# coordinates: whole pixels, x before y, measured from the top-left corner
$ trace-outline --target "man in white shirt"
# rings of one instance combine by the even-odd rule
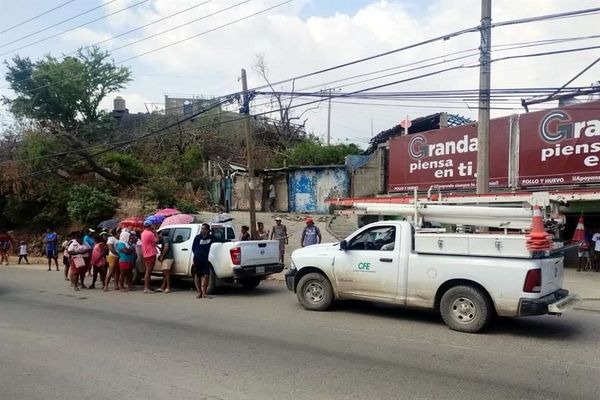
[[[595,271],[598,272],[600,268],[600,230],[596,230],[594,234],[591,239],[594,244],[594,253],[593,262]]]

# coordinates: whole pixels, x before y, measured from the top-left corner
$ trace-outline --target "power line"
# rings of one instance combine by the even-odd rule
[[[135,28],[122,33],[100,41],[84,47],[87,48],[99,45],[113,40],[137,31],[147,27],[171,18],[206,4],[211,2],[214,0],[207,0],[189,7],[161,18],[157,19],[153,21]],[[68,54],[76,54],[77,50],[70,53]]]
[[[110,49],[111,53],[133,45],[150,39],[164,34],[178,29],[199,21],[206,19],[210,17],[224,12],[234,8],[242,5],[251,1],[252,0],[245,0],[235,4],[221,9],[214,12],[195,19],[168,29],[134,41],[115,48]]]
[[[0,54],[0,57],[16,52],[20,50],[48,40],[62,35],[93,23],[104,19],[140,5],[149,1],[150,0],[143,0],[123,8],[115,11],[74,27],[67,29],[55,34],[51,35],[9,51],[4,53]]]
[[[0,34],[7,32],[25,24],[41,17],[50,13],[71,3],[77,0],[70,0],[46,11],[36,15],[26,20],[12,26],[1,31],[0,30]]]
[[[253,13],[241,18],[231,21],[227,23],[194,35],[148,51],[142,53],[122,60],[118,61],[118,63],[123,63],[146,55],[190,40],[204,35],[229,26],[234,24],[264,13],[294,1],[295,0],[287,0],[257,12]],[[250,0],[245,0],[244,2],[233,5],[236,6],[244,3]]]
[[[110,0],[100,5],[87,10],[81,13],[61,21],[29,34],[16,39],[10,42],[4,43],[5,44],[0,44],[0,48],[12,44],[40,33],[57,26],[91,12],[104,7],[111,3],[112,3],[118,0]]]

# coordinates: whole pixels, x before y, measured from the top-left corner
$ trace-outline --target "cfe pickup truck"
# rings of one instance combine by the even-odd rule
[[[275,240],[247,241],[236,241],[234,225],[228,223],[212,223],[211,232],[215,240],[211,246],[209,256],[211,267],[208,290],[211,294],[221,283],[239,283],[245,288],[255,288],[267,275],[283,271],[283,266],[279,261],[279,242]],[[200,232],[201,224],[186,224],[170,225],[158,230],[159,237],[163,232],[167,232],[173,247],[174,261],[172,272],[172,277],[193,277],[194,272],[192,267],[193,263],[192,245],[195,237]],[[157,275],[161,274],[160,268],[156,267],[154,271]]]
[[[315,245],[293,251],[290,271],[286,275],[286,284],[289,290],[294,291],[303,307],[310,310],[325,310],[337,299],[356,299],[396,304],[409,307],[438,310],[449,329],[465,332],[477,332],[485,328],[494,316],[527,316],[547,314],[558,314],[578,301],[578,297],[563,289],[563,257],[548,255],[535,259],[525,246],[525,235],[488,234],[418,233],[408,221],[385,221],[366,225],[339,243]]]

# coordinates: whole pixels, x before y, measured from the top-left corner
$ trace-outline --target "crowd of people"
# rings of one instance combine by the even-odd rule
[[[112,281],[114,291],[126,291],[134,290],[132,274],[137,262],[143,262],[145,269],[143,293],[160,292],[169,293],[171,289],[171,272],[174,262],[172,243],[167,229],[158,235],[153,224],[145,224],[142,231],[127,228],[95,230],[90,228],[83,231],[71,232],[59,246],[59,237],[53,228],[48,228],[43,237],[44,252],[47,259],[47,271],[60,270],[58,258],[61,253],[65,280],[77,291],[83,288],[94,289],[99,281],[103,291],[107,292]],[[208,258],[211,245],[214,241],[209,224],[202,224],[200,233],[194,238],[192,249],[197,298],[211,298],[208,294],[208,284],[210,265]],[[267,231],[262,222],[258,222],[254,240],[279,240],[279,262],[284,263],[285,246],[289,244],[288,231],[281,218],[277,216],[274,227]],[[320,243],[322,238],[320,231],[311,218],[307,218],[300,240],[302,247]],[[6,232],[0,230],[0,254],[2,262],[8,263],[9,249],[17,247],[14,239]],[[158,263],[163,276],[162,285],[154,291],[151,286],[151,276]],[[20,241],[18,246],[19,264],[23,261],[28,264],[28,244],[24,241]],[[242,226],[240,240],[252,240],[248,226]],[[91,277],[91,283],[86,287],[86,277]]]

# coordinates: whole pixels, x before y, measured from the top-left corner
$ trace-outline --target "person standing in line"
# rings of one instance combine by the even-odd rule
[[[119,281],[120,274],[119,261],[119,255],[117,250],[115,246],[118,241],[116,235],[116,230],[112,230],[109,234],[107,241],[107,247],[108,253],[107,257],[108,271],[104,283],[104,291],[107,292],[111,278],[112,278],[114,274],[114,290],[120,290]]]
[[[287,228],[286,226],[282,224],[282,220],[279,216],[275,220],[276,225],[272,227],[270,238],[272,240],[279,240],[279,257],[280,263],[284,264],[285,247],[288,243],[288,239]]]
[[[70,243],[70,239],[68,238],[62,242],[61,247],[63,251],[63,258],[62,258],[64,274],[65,280],[69,281],[69,275],[70,263],[68,249]],[[69,238],[73,235],[69,234]]]
[[[84,259],[84,255],[88,253],[89,247],[84,242],[80,233],[75,233],[73,239],[70,243],[68,248],[68,252],[70,256],[71,263],[70,270],[71,283],[75,291],[80,291],[79,282],[83,282],[86,271],[86,262]]]
[[[137,237],[134,233],[122,232],[116,245],[115,246],[119,256],[119,266],[120,272],[118,285],[122,291],[126,292],[133,289],[132,284],[131,270],[133,268],[136,256],[136,247]],[[127,283],[127,289],[125,286]]]
[[[171,240],[169,236],[170,233],[168,229],[161,232],[161,251],[158,257],[158,261],[160,262],[160,267],[163,274],[163,281],[160,288],[156,291],[166,293],[170,293],[170,281],[171,269],[173,265],[174,261],[174,257]]]
[[[314,223],[313,219],[309,216],[306,220],[306,225],[302,232],[301,241],[301,246],[304,247],[312,245],[321,243],[322,237],[319,229]]]
[[[251,240],[250,234],[249,231],[250,228],[248,226],[244,225],[241,226],[241,231],[240,240],[243,241],[247,241]]]
[[[51,226],[47,230],[44,236],[44,242],[48,264],[48,268],[47,271],[51,271],[51,265],[53,259],[55,263],[56,271],[59,271],[58,260],[58,236]]]
[[[268,240],[269,238],[269,231],[265,231],[264,226],[265,225],[261,222],[257,222],[257,227],[256,236],[255,240]]]
[[[276,190],[274,185],[272,181],[268,186],[269,206],[269,210],[270,212],[274,212],[275,210],[276,196]]]
[[[9,251],[12,245],[14,247],[15,243],[13,239],[6,231],[0,230],[0,266],[4,262],[6,262],[6,265],[9,265]]]
[[[596,229],[595,233],[594,234],[591,239],[594,244],[594,254],[593,261],[594,269],[597,273],[598,272],[600,267],[600,229]]]
[[[21,262],[24,258],[26,264],[29,264],[27,256],[28,256],[28,247],[27,243],[23,240],[21,240],[19,246],[19,253],[18,264],[21,264]]]
[[[94,249],[95,245],[95,241],[93,237],[95,230],[91,228],[88,228],[85,233],[84,237],[83,238],[84,244],[86,244],[89,248],[91,252]],[[87,270],[87,275],[91,276],[92,267],[91,266],[91,256],[89,253],[85,258],[86,262],[87,262],[86,266]]]
[[[99,274],[102,285],[102,289],[104,289],[107,267],[107,261],[106,257],[108,253],[108,249],[106,243],[108,232],[100,232],[99,239],[96,243],[93,250],[91,259],[91,263],[93,271],[93,276],[91,286],[90,284],[89,289],[95,289],[95,284]]]
[[[151,285],[151,275],[156,264],[157,252],[157,238],[152,225],[148,223],[144,223],[144,230],[141,235],[141,240],[143,259],[145,267],[144,286],[144,293],[149,293],[153,292]]]
[[[211,266],[209,260],[209,252],[214,239],[210,232],[210,226],[204,222],[201,227],[201,232],[194,239],[192,247],[193,257],[193,262],[195,273],[195,283],[197,291],[197,295],[196,298],[212,298],[208,293],[208,283]]]

